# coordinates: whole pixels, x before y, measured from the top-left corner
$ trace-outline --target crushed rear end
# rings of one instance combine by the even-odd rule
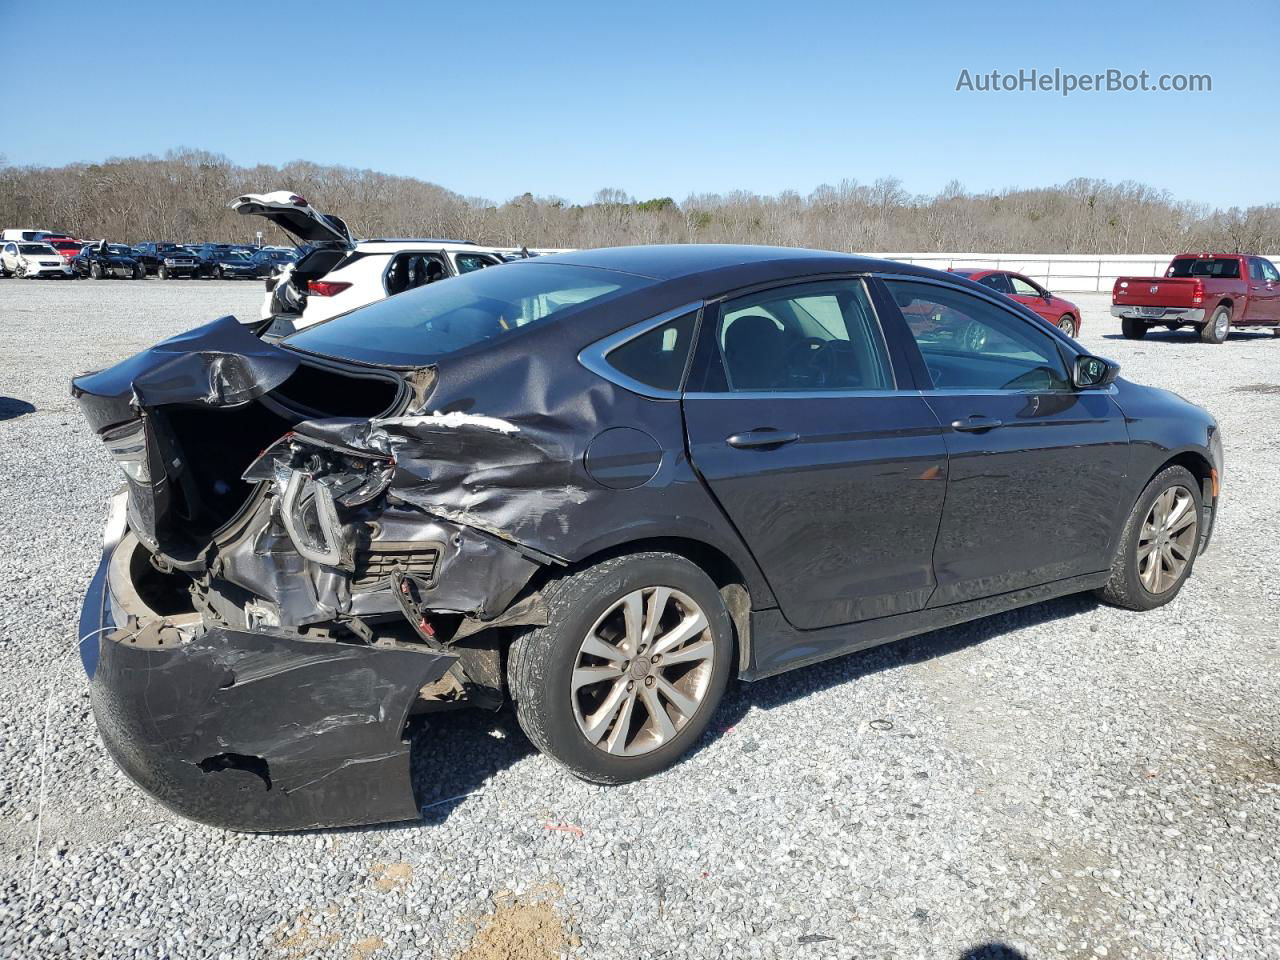
[[[504,509],[503,476],[536,474],[546,458],[539,446],[503,420],[428,413],[435,369],[390,370],[327,362],[267,343],[227,316],[72,383],[81,410],[125,475],[125,485],[115,497],[101,560],[81,613],[81,648],[102,740],[121,767],[144,790],[183,816],[232,830],[271,831],[409,819],[420,815],[410,776],[409,728],[416,715],[463,705],[495,708],[504,698],[499,639],[503,626],[546,622],[535,587],[539,571],[559,560],[509,539],[502,523],[485,522]],[[488,470],[492,494],[476,493],[473,477]]]

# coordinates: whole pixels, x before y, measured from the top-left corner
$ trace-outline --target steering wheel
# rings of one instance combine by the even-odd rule
[[[834,374],[834,356],[829,348],[831,342],[817,337],[803,337],[789,346],[785,355],[785,366],[788,373],[788,378],[795,386],[825,386]]]

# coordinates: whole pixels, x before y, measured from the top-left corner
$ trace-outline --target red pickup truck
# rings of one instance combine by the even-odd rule
[[[1200,339],[1208,343],[1223,343],[1232,327],[1270,327],[1280,337],[1280,271],[1267,259],[1249,255],[1201,253],[1176,255],[1163,277],[1119,277],[1113,288],[1112,316],[1121,318],[1124,337],[1131,339],[1141,339],[1152,326],[1165,326],[1172,331],[1186,325],[1198,328]]]

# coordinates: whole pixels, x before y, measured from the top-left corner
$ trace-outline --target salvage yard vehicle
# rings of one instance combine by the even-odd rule
[[[11,242],[4,243],[0,250],[0,275],[31,279],[40,278],[69,278],[73,276],[71,268],[54,247],[44,242]]]
[[[137,259],[131,247],[121,244],[109,244],[103,241],[84,245],[79,253],[71,260],[70,265],[77,276],[99,279],[115,278],[126,279],[143,279],[145,275],[145,267]]]
[[[295,263],[268,280],[261,318],[273,320],[267,335],[279,337],[378,300],[440,280],[505,262],[497,251],[464,242],[436,239],[386,239],[356,240],[341,218],[314,210],[304,198],[286,191],[241,196],[230,204],[239,214],[263,217],[311,248]]]
[[[84,246],[84,242],[72,238],[67,237],[63,238],[55,238],[45,241],[56,250],[63,259],[68,263],[77,255]]]
[[[1120,277],[1114,283],[1111,313],[1122,320],[1122,334],[1129,339],[1142,339],[1153,326],[1163,326],[1172,331],[1187,326],[1196,328],[1202,342],[1222,344],[1233,327],[1271,328],[1280,337],[1280,272],[1268,259],[1250,255],[1201,253],[1177,255],[1162,277]]]
[[[963,268],[951,268],[949,272],[962,276],[988,287],[1026,306],[1046,321],[1062,329],[1068,336],[1076,337],[1080,334],[1081,312],[1075,304],[1052,294],[1047,289],[1024,275],[1012,271]]]
[[[136,784],[181,815],[235,830],[276,830],[416,818],[408,745],[415,715],[460,706],[495,708],[510,698],[529,740],[576,775],[602,784],[631,781],[670,767],[700,739],[731,676],[753,681],[842,654],[1066,594],[1094,590],[1109,603],[1145,611],[1175,598],[1211,537],[1224,461],[1216,420],[1176,395],[1118,379],[1118,368],[988,287],[918,266],[799,249],[690,245],[603,249],[529,259],[394,296],[271,343],[227,316],[72,383],[80,409],[124,474],[80,623],[81,650],[102,742]]]
[[[215,249],[208,250],[203,259],[203,274],[216,279],[255,279],[260,278],[259,267],[250,254],[240,249]]]
[[[135,257],[143,266],[147,274],[156,276],[160,279],[183,278],[195,278],[201,269],[201,260],[194,250],[176,243],[147,243],[135,244],[132,249]]]

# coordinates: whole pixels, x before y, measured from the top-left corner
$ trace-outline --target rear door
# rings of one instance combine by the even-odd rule
[[[1275,269],[1270,263],[1259,257],[1247,257],[1248,308],[1243,319],[1253,322],[1270,323],[1280,319],[1277,313],[1278,305],[1277,297],[1280,293],[1277,289]]]
[[[802,630],[922,609],[933,590],[932,553],[945,491],[946,450],[937,418],[910,383],[900,343],[890,352],[863,279],[844,278],[768,287],[709,305],[704,313],[697,358],[683,399],[692,462],[738,530],[767,577],[787,620]]]
[[[1105,570],[1110,564],[1113,539],[1131,503],[1127,488],[1128,434],[1123,415],[1111,396],[1114,391],[1077,391],[1071,386],[1066,356],[1055,335],[993,297],[928,280],[885,277],[884,282],[919,351],[913,355],[925,399],[942,424],[949,455],[949,480],[934,558],[937,589],[928,605],[941,606]]]

